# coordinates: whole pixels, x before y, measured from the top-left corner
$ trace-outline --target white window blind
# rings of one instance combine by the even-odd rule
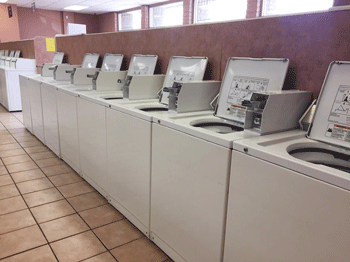
[[[195,9],[195,23],[214,22],[230,20],[244,19],[246,17],[247,7],[247,0],[196,0]]]
[[[152,28],[168,26],[182,25],[183,23],[183,1],[162,5],[150,8],[150,27]]]
[[[130,30],[141,29],[141,10],[135,10],[137,11],[132,11],[118,14],[119,30],[121,31],[126,30]]]
[[[279,15],[297,13],[310,12],[315,11],[326,10],[333,6],[333,0],[291,0],[293,1],[287,0],[263,0],[263,7],[262,14],[263,16],[274,15]]]

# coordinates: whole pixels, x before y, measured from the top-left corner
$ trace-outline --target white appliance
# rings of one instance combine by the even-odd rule
[[[254,91],[277,91],[282,89],[289,62],[287,59],[268,59],[230,58],[227,65],[214,115],[183,117],[179,115],[166,119],[159,115],[153,117],[152,133],[151,216],[151,239],[175,261],[222,261],[222,256],[228,187],[233,141],[258,136],[258,132],[247,132],[243,131],[247,109],[242,105],[242,101],[250,99]]]
[[[108,190],[110,203],[113,205],[137,227],[146,235],[149,236],[150,184],[151,146],[151,128],[152,114],[133,108],[144,103],[138,99],[134,100],[129,96],[129,99],[115,99],[108,100],[109,106],[106,111],[107,134],[108,176]],[[164,80],[163,87],[169,85],[173,70],[181,67],[181,60],[185,62],[182,68],[184,70],[194,69],[196,81],[202,79],[206,68],[207,58],[195,58],[175,57],[176,63],[170,63]],[[131,91],[133,83],[138,77],[138,75],[132,77],[132,80],[128,90]],[[157,101],[155,98],[147,101]],[[156,90],[160,90],[161,86],[158,86]],[[129,91],[129,95],[134,96]],[[153,91],[155,95],[158,93]]]
[[[78,94],[77,103],[77,121],[79,129],[78,137],[79,135],[80,174],[90,182],[100,193],[106,197],[108,196],[109,181],[107,178],[107,146],[106,129],[108,118],[106,115],[106,108],[109,100],[101,100],[99,101],[94,98],[94,94],[107,94],[112,92],[108,91],[99,91],[99,87],[97,82],[97,90],[75,92]],[[142,70],[142,74],[151,76],[154,72],[158,57],[154,55],[133,55],[130,64],[128,72],[129,76],[135,74],[135,69]],[[113,82],[108,85],[116,87],[117,82]],[[119,97],[122,96],[122,91],[117,91]],[[104,77],[104,75],[100,73],[97,78]],[[119,138],[115,133],[114,137]]]
[[[18,58],[14,57],[15,54],[19,54],[11,51],[12,57],[6,57],[6,67],[5,64],[0,68],[0,90],[1,88],[0,103],[10,111],[22,111],[20,87],[19,75],[30,75],[35,74],[35,59],[22,58]]]
[[[348,207],[350,203],[350,180],[349,169],[350,149],[348,137],[350,126],[348,115],[350,107],[348,100],[350,92],[350,62],[334,62],[330,66],[322,88],[316,108],[314,117],[307,134],[301,131],[295,131],[238,141],[234,142],[234,149],[232,154],[230,187],[229,191],[225,251],[224,261],[272,261],[327,261],[341,262],[349,260],[350,230],[350,211]]]

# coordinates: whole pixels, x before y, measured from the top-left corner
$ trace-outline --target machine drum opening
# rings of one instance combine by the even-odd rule
[[[168,108],[155,107],[151,107],[149,108],[145,108],[139,109],[146,112],[150,112],[163,111],[168,111]]]
[[[337,169],[346,172],[350,173],[350,156],[346,154],[338,152],[323,148],[298,148],[300,149],[295,149],[288,152],[291,156],[315,164],[322,165]]]
[[[205,129],[218,133],[224,134],[236,132],[245,130],[243,129],[245,128],[238,127],[234,125],[226,123],[211,122],[207,122],[205,123],[201,123],[195,124],[192,126]]]

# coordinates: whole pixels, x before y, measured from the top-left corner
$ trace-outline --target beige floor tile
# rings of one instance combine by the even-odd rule
[[[24,155],[26,155],[26,152],[22,149],[14,149],[10,150],[0,151],[0,156],[1,158],[13,156]]]
[[[90,193],[67,199],[70,204],[79,212],[85,210],[100,206],[105,204],[108,203],[106,199],[98,193],[97,192],[94,192]]]
[[[106,225],[93,230],[95,233],[108,249],[112,249],[119,246],[142,237],[143,235],[139,230],[132,225],[129,221],[125,220],[121,220],[110,224]]]
[[[118,212],[115,208],[108,204],[81,212],[80,213],[81,216],[90,227],[93,228],[99,227],[113,222],[118,221],[124,218],[123,215]]]
[[[18,183],[22,182],[46,177],[44,173],[39,169],[37,169],[39,168],[35,169],[19,172],[10,174],[15,182]]]
[[[11,134],[26,133],[30,134],[30,132],[24,127],[20,128],[16,128],[8,129],[8,130]]]
[[[32,136],[26,136],[24,137],[18,137],[17,136],[16,141],[22,143],[20,142],[25,142],[38,141],[38,139],[36,137]]]
[[[105,247],[101,243],[95,235],[90,231],[89,231],[58,241],[50,244],[60,262],[76,261],[80,261],[91,257],[106,251]]]
[[[38,146],[25,148],[24,149],[28,154],[42,152],[51,152],[46,146],[42,145]]]
[[[77,214],[73,214],[73,215],[66,216],[61,218],[40,224],[40,226],[49,242],[57,241],[58,240],[90,230],[89,229],[89,228],[86,224]]]
[[[79,175],[74,172],[69,172],[71,173],[63,174],[59,175],[51,176],[49,178],[54,185],[58,187],[59,186],[70,184],[78,182],[83,181],[83,180]]]
[[[5,166],[1,165],[0,166],[0,175],[4,175],[9,173],[8,172]]]
[[[41,152],[37,153],[33,153],[29,154],[32,159],[36,161],[37,160],[46,159],[56,157],[56,155],[52,152]]]
[[[0,236],[0,259],[21,252],[43,245],[47,243],[45,239],[38,226],[36,225],[29,227],[11,232]]]
[[[19,211],[0,216],[0,235],[13,231],[27,227],[34,225],[36,225],[36,223],[33,217],[28,209],[27,209]]]
[[[19,144],[24,148],[35,147],[39,146],[43,146],[43,144],[39,141],[31,141],[29,142],[20,142]]]
[[[57,261],[49,245],[45,245],[19,254],[15,255],[3,260],[0,261],[4,262],[57,262]]]
[[[8,170],[10,173],[14,173],[24,171],[35,169],[39,168],[38,167],[33,161],[30,161],[26,162],[20,163],[8,165],[6,166]]]
[[[56,202],[55,202],[35,207],[31,208],[31,210],[34,216],[38,223],[41,223],[67,216],[75,213],[75,211],[69,203],[65,200],[61,200]]]
[[[42,171],[48,176],[52,176],[56,175],[63,174],[70,172],[74,172],[66,163],[55,166],[46,167],[42,168]]]
[[[4,186],[0,187],[0,199],[4,199],[20,195],[18,190],[17,189],[15,185],[6,185],[8,186]]]
[[[26,133],[19,133],[11,134],[12,136],[16,138],[27,137],[35,137],[35,136],[28,132]]]
[[[3,157],[2,160],[3,161],[5,165],[9,165],[13,164],[26,162],[31,161],[33,160],[27,155],[19,155],[17,156]]]
[[[93,257],[86,260],[83,260],[83,262],[116,262],[116,261],[113,257],[109,252],[104,252],[106,253],[103,253]]]
[[[50,181],[48,178],[42,178],[38,179],[17,183],[17,186],[19,190],[22,194],[27,194],[32,192],[39,191],[50,188],[54,187],[54,186]]]
[[[13,182],[10,176],[11,175],[0,175],[0,187],[3,186],[13,184]]]
[[[148,262],[161,262],[165,261],[168,257],[156,246],[152,242],[146,238],[142,238],[114,249],[111,252],[118,262],[141,262],[139,261]]]
[[[12,135],[8,133],[9,134],[0,134],[0,140],[13,139],[13,136]]]
[[[65,164],[64,162],[57,157],[55,156],[56,157],[45,159],[37,160],[35,161],[40,168],[48,167],[53,166],[59,165],[61,164]]]
[[[21,149],[21,146],[17,143],[11,143],[13,144],[1,145],[0,146],[0,152],[6,151],[9,150],[17,149]]]
[[[14,212],[21,210],[27,209],[27,207],[24,201],[21,196],[18,196],[9,198],[1,200],[0,201],[0,215],[2,215]]]
[[[4,145],[16,143],[18,142],[13,138],[9,139],[6,139],[0,140],[0,145]]]
[[[41,205],[57,201],[63,199],[63,197],[60,193],[56,188],[50,188],[52,189],[47,189],[45,190],[27,194],[23,196],[24,200],[25,200],[29,207],[32,207]]]
[[[64,195],[64,197],[68,198],[84,194],[95,191],[96,190],[87,183],[88,182],[83,181],[81,182],[79,182],[62,186],[57,187],[60,192]]]

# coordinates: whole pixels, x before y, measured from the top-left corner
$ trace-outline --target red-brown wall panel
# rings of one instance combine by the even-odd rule
[[[120,53],[125,55],[128,62],[132,54],[154,54],[159,56],[160,66],[157,70],[165,74],[170,57],[175,55],[180,56],[207,56],[209,60],[209,67],[206,74],[205,79],[221,80],[224,73],[228,57],[257,57],[290,58],[290,68],[285,87],[312,91],[315,95],[319,94],[329,63],[334,60],[350,60],[350,32],[349,28],[350,20],[349,11],[336,11],[320,13],[253,19],[223,23],[185,26],[180,27],[100,34],[82,36],[79,40],[70,36],[58,39],[57,44],[58,51],[65,51],[72,59],[71,63],[81,63],[84,52],[96,52],[102,56],[106,53]]]
[[[35,52],[34,39],[29,39],[31,40],[25,40],[12,42],[0,43],[0,50],[20,50],[21,52],[21,56],[25,58],[31,58],[31,59],[35,58]]]

